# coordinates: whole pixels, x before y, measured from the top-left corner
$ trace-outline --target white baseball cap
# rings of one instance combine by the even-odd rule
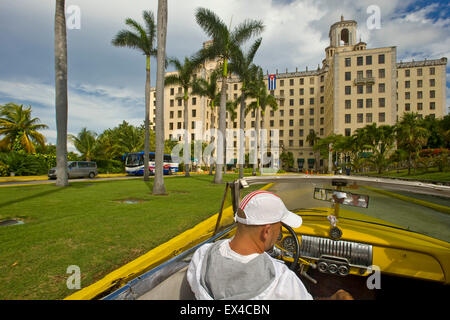
[[[235,221],[247,225],[260,225],[271,224],[281,222],[293,228],[297,228],[301,226],[302,222],[302,218],[298,215],[288,210],[279,196],[267,191],[254,191],[245,196],[240,203],[239,208],[245,217],[240,217],[236,212],[235,217]]]

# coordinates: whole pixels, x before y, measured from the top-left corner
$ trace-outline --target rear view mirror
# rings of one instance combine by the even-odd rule
[[[327,201],[335,203],[365,208],[368,208],[369,196],[365,195],[356,194],[348,192],[334,190],[332,189],[319,188],[315,188],[313,198],[319,200]]]

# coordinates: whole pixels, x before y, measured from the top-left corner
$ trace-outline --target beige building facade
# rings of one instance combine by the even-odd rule
[[[278,110],[274,111],[269,109],[259,118],[267,131],[267,142],[268,150],[278,145],[271,140],[270,130],[278,130],[278,143],[279,151],[289,151],[293,153],[295,161],[294,166],[300,169],[306,169],[314,167],[315,158],[313,150],[307,140],[308,134],[313,130],[320,139],[332,134],[352,135],[355,130],[372,123],[393,125],[400,120],[405,112],[417,112],[422,117],[429,115],[439,118],[447,115],[446,96],[446,72],[447,58],[406,62],[397,62],[396,46],[370,49],[367,44],[356,39],[357,23],[352,20],[345,20],[342,16],[340,21],[332,25],[329,32],[330,44],[325,50],[325,58],[317,69],[282,73],[276,70],[276,88],[271,92],[278,100]],[[210,137],[209,129],[218,128],[218,107],[211,109],[209,101],[206,97],[189,96],[189,131],[191,139],[209,141]],[[165,137],[180,140],[183,128],[183,93],[181,87],[169,86],[165,88],[164,114]],[[250,111],[245,118],[246,142],[246,154],[256,144],[249,130],[256,127],[256,114]],[[227,100],[236,100],[241,94],[241,84],[238,78],[232,76],[228,79]],[[238,134],[227,139],[227,159],[237,159]],[[195,76],[207,79],[217,65],[217,61],[207,61]],[[227,112],[227,129],[239,129],[239,109],[234,120]],[[155,92],[151,93],[151,104],[150,121],[154,124]],[[320,160],[319,168],[328,166],[324,161]],[[247,99],[248,104],[253,100]]]

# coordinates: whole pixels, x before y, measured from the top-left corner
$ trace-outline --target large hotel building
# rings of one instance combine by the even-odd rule
[[[293,152],[296,168],[305,169],[314,167],[314,153],[306,138],[313,129],[321,139],[331,134],[352,135],[355,130],[372,123],[393,125],[400,120],[405,112],[416,112],[423,117],[430,115],[438,118],[447,115],[446,98],[446,70],[447,58],[406,62],[397,62],[396,47],[392,46],[372,49],[368,49],[366,43],[356,40],[357,22],[353,20],[345,20],[341,16],[341,21],[334,23],[329,30],[330,45],[325,49],[325,58],[316,70],[310,70],[280,73],[276,71],[276,88],[270,92],[277,98],[278,111],[265,110],[264,119],[264,126],[268,133],[272,129],[278,129],[280,151]],[[211,109],[207,97],[189,96],[189,131],[192,138],[198,139],[198,135],[209,141],[207,132],[212,128],[218,128],[218,107]],[[165,90],[164,111],[165,139],[173,138],[183,128],[183,95],[181,87],[167,86]],[[238,78],[232,76],[228,81],[227,96],[230,101],[240,96],[241,84]],[[207,61],[198,72],[196,76],[207,78],[216,66],[217,61]],[[238,137],[227,142],[227,152],[233,153],[232,158],[237,159]],[[245,119],[245,130],[255,127],[256,116],[250,112]],[[233,122],[227,112],[227,128],[239,128],[239,108]],[[155,95],[152,91],[151,100],[150,120],[154,125],[155,105]],[[254,142],[246,138],[246,153]],[[327,161],[320,160],[319,169],[328,165]]]

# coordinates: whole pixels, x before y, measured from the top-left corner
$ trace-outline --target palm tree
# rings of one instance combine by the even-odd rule
[[[257,35],[263,31],[264,27],[262,21],[247,20],[240,24],[231,31],[226,25],[215,13],[208,9],[202,8],[198,8],[196,12],[196,21],[210,38],[212,38],[212,44],[203,48],[199,53],[200,60],[211,59],[219,59],[222,66],[222,76],[221,95],[219,115],[219,132],[222,133],[222,138],[218,142],[216,170],[214,181],[216,183],[222,183],[222,173],[225,141],[226,117],[226,96],[228,72],[228,62],[232,57],[232,53],[236,51],[243,43],[253,36]]]
[[[120,47],[127,47],[141,51],[146,57],[146,74],[145,97],[145,133],[144,156],[144,181],[149,181],[149,170],[148,166],[149,160],[149,126],[150,104],[150,56],[156,56],[156,49],[154,48],[156,29],[153,12],[149,11],[143,11],[143,18],[145,22],[145,27],[141,26],[138,22],[128,17],[125,21],[126,25],[132,28],[135,32],[124,30],[119,31],[112,41],[112,45]]]
[[[166,194],[166,191],[164,183],[163,168],[163,159],[165,143],[164,142],[164,77],[166,57],[166,47],[167,25],[168,12],[167,0],[158,0],[157,43],[158,43],[157,54],[157,72],[156,95],[155,130],[155,175],[152,193],[155,195],[159,195]]]
[[[397,135],[397,141],[398,147],[405,150],[408,154],[408,175],[410,175],[412,162],[412,154],[418,151],[427,143],[429,132],[424,128],[419,125],[419,119],[417,113],[405,113],[402,119],[398,124],[395,130]]]
[[[214,128],[215,120],[214,116],[215,112],[216,103],[219,99],[217,80],[219,75],[218,70],[214,70],[210,75],[208,80],[201,78],[195,83],[192,89],[192,94],[208,98],[208,104],[211,110],[211,115],[210,120],[211,126],[210,130]],[[209,167],[209,174],[212,175],[213,166],[210,160]],[[212,145],[214,141],[214,137],[212,134],[210,140],[210,145]]]
[[[66,32],[65,9],[65,0],[56,0],[54,35],[55,33],[54,44],[55,68],[55,107],[56,117],[57,139],[56,155],[57,171],[56,186],[68,186],[67,151],[67,132],[68,110],[67,83],[67,41]]]
[[[76,149],[80,152],[83,159],[87,161],[95,160],[98,155],[100,151],[96,133],[86,129],[88,128],[84,128],[75,136],[70,134],[69,139],[73,142]]]
[[[263,70],[259,67],[255,67],[257,68],[253,68],[254,78],[249,80],[251,81],[248,84],[248,95],[256,100],[249,105],[249,109],[256,112],[256,120],[257,142],[256,149],[260,151],[260,173],[262,172],[263,160],[263,151],[266,148],[262,148],[263,142],[262,136],[260,136],[259,127],[260,121],[261,123],[261,129],[265,129],[265,120],[264,120],[266,108],[270,107],[272,111],[276,111],[278,107],[277,101],[273,95],[269,94],[264,81]],[[253,174],[256,175],[255,166],[254,167]],[[259,119],[261,113],[261,121]]]
[[[37,130],[48,128],[48,126],[44,124],[39,124],[40,120],[39,118],[31,118],[31,106],[24,109],[23,105],[19,105],[12,103],[8,103],[5,105],[0,107],[0,136],[4,135],[5,136],[0,142],[0,149],[12,150],[15,149],[24,150],[28,153],[36,153],[35,144],[45,147],[45,137]]]
[[[195,72],[198,66],[195,62],[187,57],[186,56],[183,65],[177,58],[169,59],[169,63],[175,66],[177,74],[168,75],[165,79],[165,86],[176,85],[180,85],[183,89],[184,123],[184,152],[185,176],[189,177],[190,152],[188,131],[189,119],[188,101],[189,99],[189,89],[194,87],[196,82],[198,82],[196,77],[194,77]]]
[[[243,169],[245,161],[245,136],[244,132],[245,126],[245,102],[248,89],[248,85],[255,71],[256,66],[253,64],[253,60],[261,44],[262,38],[258,38],[254,43],[246,54],[239,48],[232,53],[232,61],[229,66],[231,72],[238,76],[242,84],[240,102],[240,121],[239,126],[240,130],[239,147],[239,177],[243,179]]]
[[[316,144],[319,139],[319,137],[315,131],[314,129],[311,129],[307,137],[306,136],[306,140],[312,148]],[[317,170],[318,163],[317,162],[317,152],[318,151],[314,150],[315,160],[314,170],[318,171]]]

